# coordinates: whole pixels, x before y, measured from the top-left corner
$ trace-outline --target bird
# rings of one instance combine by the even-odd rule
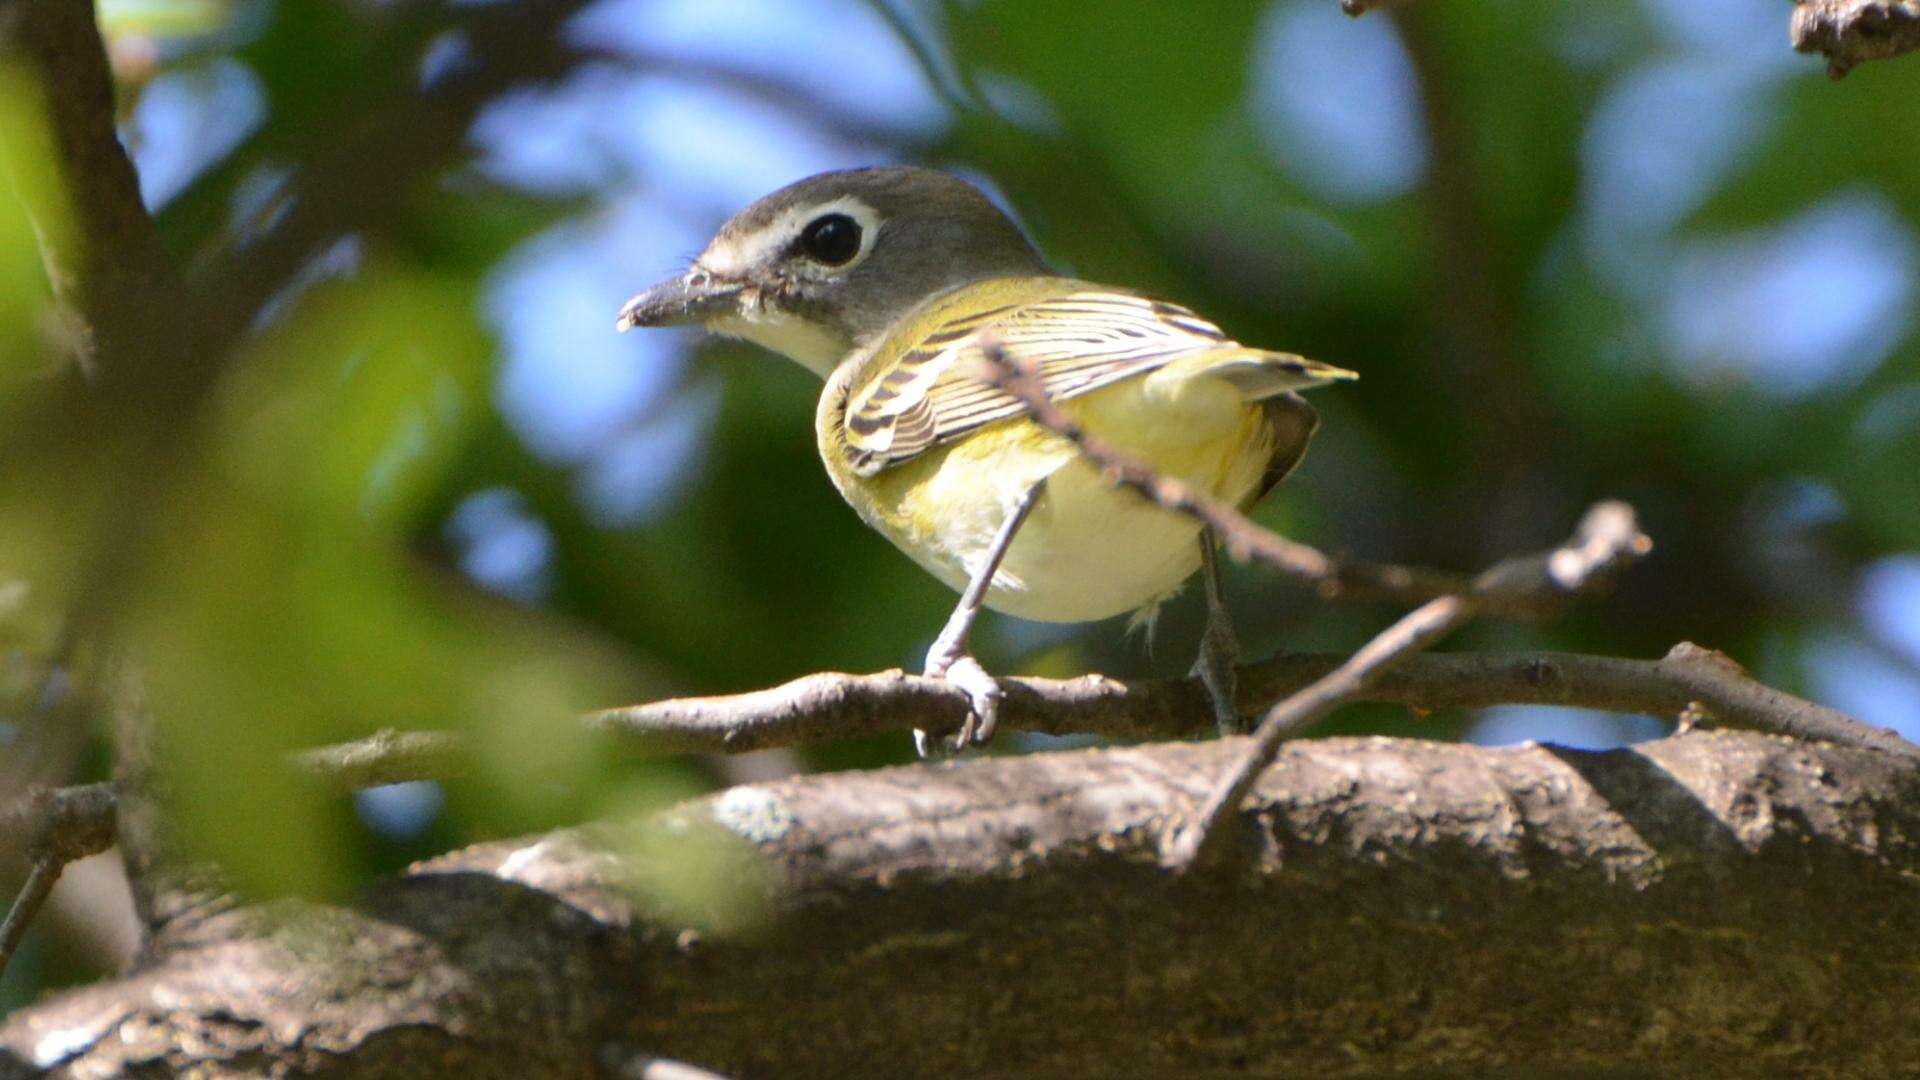
[[[992,736],[1004,690],[971,653],[969,638],[982,607],[1043,623],[1091,622],[1130,612],[1146,618],[1201,571],[1208,613],[1193,671],[1206,686],[1221,733],[1239,730],[1234,703],[1237,646],[1221,591],[1217,538],[1197,520],[1110,484],[1068,439],[1041,424],[986,368],[989,349],[1016,365],[1079,428],[1220,502],[1245,509],[1279,484],[1303,458],[1319,419],[1300,391],[1354,378],[1353,372],[1287,352],[1245,347],[1191,309],[1130,289],[1081,280],[1053,271],[1012,219],[974,185],[946,172],[915,166],[883,166],[821,172],[774,191],[729,218],[687,269],[636,294],[618,311],[615,328],[691,326],[753,343],[800,363],[825,381],[814,419],[818,449],[832,483],[862,519],[961,597],[926,654],[923,672],[961,686],[971,710],[950,744],[960,750]],[[926,731],[914,732],[922,757],[935,749]]]

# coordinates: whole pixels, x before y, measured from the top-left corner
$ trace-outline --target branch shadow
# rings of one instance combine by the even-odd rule
[[[1607,750],[1585,750],[1543,743],[1541,749],[1584,780],[1607,805],[1661,860],[1662,876],[1706,862],[1750,854],[1734,827],[1699,798],[1698,793],[1673,775],[1655,759],[1632,747]]]

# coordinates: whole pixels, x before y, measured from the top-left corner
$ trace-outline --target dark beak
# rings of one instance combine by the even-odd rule
[[[737,309],[737,298],[745,286],[717,280],[705,270],[695,268],[680,276],[661,282],[632,298],[621,310],[616,321],[616,330],[623,331],[636,327],[662,327],[704,322]]]

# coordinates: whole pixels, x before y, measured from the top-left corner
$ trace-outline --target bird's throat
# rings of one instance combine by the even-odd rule
[[[851,349],[851,344],[834,332],[799,317],[763,307],[757,310],[729,316],[709,324],[707,328],[714,333],[746,340],[792,359],[825,379]]]

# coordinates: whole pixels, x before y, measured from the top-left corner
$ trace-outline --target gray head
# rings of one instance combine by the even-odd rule
[[[699,324],[712,331],[746,338],[795,359],[823,375],[852,350],[870,342],[921,302],[966,283],[997,277],[1049,272],[1014,224],[973,186],[947,174],[911,166],[834,171],[807,178],[762,198],[727,221],[690,269],[635,296],[620,312],[617,327]]]

